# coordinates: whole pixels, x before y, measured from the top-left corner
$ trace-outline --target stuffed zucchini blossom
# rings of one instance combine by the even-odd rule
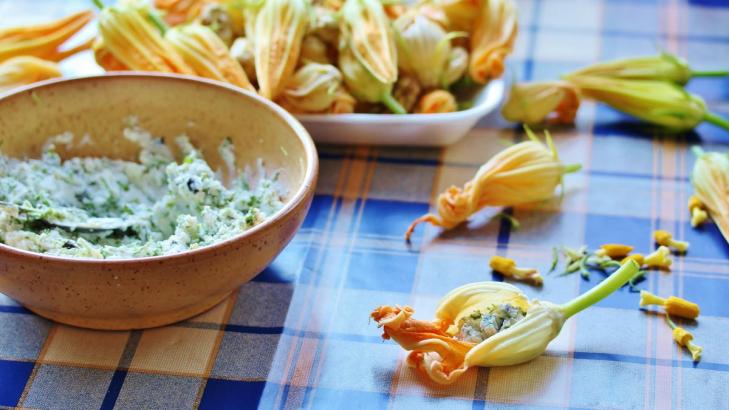
[[[468,284],[455,289],[444,296],[437,308],[434,321],[424,321],[411,318],[415,310],[406,306],[379,306],[370,315],[383,330],[383,338],[393,340],[409,352],[407,364],[438,384],[450,384],[470,368],[514,365],[530,361],[543,353],[549,344],[559,333],[564,323],[568,318],[603,299],[628,282],[640,270],[636,262],[629,261],[594,288],[563,305],[529,299],[516,287],[502,282],[481,282]]]

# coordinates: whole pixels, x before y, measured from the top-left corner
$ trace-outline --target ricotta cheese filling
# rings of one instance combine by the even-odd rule
[[[164,141],[135,126],[124,129],[124,137],[138,144],[141,149],[137,162],[100,158],[73,158],[63,161],[56,152],[56,144],[72,144],[74,136],[68,133],[50,139],[40,159],[21,160],[0,155],[0,242],[16,248],[46,254],[87,258],[132,258],[173,254],[222,241],[237,235],[260,223],[281,208],[284,193],[278,183],[278,172],[267,175],[260,160],[254,170],[246,166],[226,187],[219,172],[215,172],[185,135],[174,139],[183,157],[177,161]],[[237,171],[233,144],[226,138],[218,149],[228,169]]]

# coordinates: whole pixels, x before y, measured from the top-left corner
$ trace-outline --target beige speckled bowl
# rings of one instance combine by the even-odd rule
[[[263,158],[268,169],[282,169],[281,180],[289,193],[284,208],[263,223],[232,239],[213,245],[169,256],[116,260],[75,259],[49,256],[20,250],[0,244],[0,290],[39,315],[67,324],[98,329],[129,329],[155,327],[186,319],[212,307],[265,268],[292,238],[303,221],[312,199],[318,168],[316,150],[306,130],[281,108],[259,97],[216,82],[170,75],[127,73],[67,80],[54,80],[19,90],[0,98],[0,138],[3,154],[17,157],[37,157],[44,142],[51,136],[70,131],[79,136],[90,134],[92,144],[59,153],[63,156],[104,156],[134,160],[139,148],[121,136],[127,117],[135,115],[144,129],[169,139],[185,132],[215,168],[221,162],[216,148],[224,137],[233,139],[239,164],[255,164],[256,158]]]

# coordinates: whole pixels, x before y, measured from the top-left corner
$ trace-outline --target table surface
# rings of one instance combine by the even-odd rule
[[[630,409],[635,408],[729,408],[729,303],[729,248],[713,224],[694,231],[688,222],[687,199],[692,192],[689,177],[694,160],[687,148],[698,143],[708,149],[728,150],[729,133],[704,124],[685,136],[666,136],[607,108],[584,103],[575,127],[555,131],[556,143],[565,162],[582,162],[583,172],[567,176],[565,198],[536,207],[510,210],[522,223],[515,231],[491,209],[480,212],[468,225],[444,234],[434,227],[419,227],[411,247],[401,237],[410,220],[428,211],[436,194],[449,184],[461,184],[506,141],[523,138],[517,128],[493,115],[486,118],[461,142],[446,149],[400,149],[369,147],[320,147],[321,175],[314,203],[302,229],[285,251],[257,278],[214,309],[194,319],[165,328],[127,332],[95,332],[55,324],[34,315],[0,294],[0,406],[61,409],[114,408],[295,408],[548,408]],[[410,304],[421,318],[431,318],[440,295],[463,283],[501,278],[486,267],[490,255],[502,254],[547,271],[553,245],[596,247],[607,242],[629,243],[644,252],[652,248],[651,231],[664,228],[691,242],[689,255],[676,259],[671,273],[651,272],[640,287],[663,295],[674,294],[700,302],[702,314],[698,323],[689,326],[705,353],[698,365],[672,341],[670,331],[660,316],[639,311],[637,294],[626,288],[567,322],[559,336],[544,355],[524,365],[471,371],[449,388],[426,383],[402,363],[406,353],[391,341],[383,342],[367,314],[378,304]],[[685,57],[700,70],[729,67],[729,9],[723,1],[536,0],[519,2],[521,29],[517,48],[510,60],[510,73],[520,79],[554,80],[562,73],[597,60],[654,53],[661,48]],[[10,25],[45,20],[84,7],[86,1],[0,1],[0,25]],[[594,273],[591,278],[548,276],[541,290],[517,282],[529,296],[561,303],[594,286],[602,277]],[[690,82],[689,89],[704,96],[713,111],[729,116],[729,79],[701,79]],[[84,74],[86,69],[75,58],[63,64],[67,73]]]

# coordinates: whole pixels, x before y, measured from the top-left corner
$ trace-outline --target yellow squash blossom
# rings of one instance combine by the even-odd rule
[[[309,20],[309,3],[305,0],[266,0],[255,17],[255,30],[253,38],[255,68],[260,93],[263,97],[274,100],[283,92],[287,80],[292,76],[298,61],[302,42]]]
[[[383,330],[383,338],[391,339],[410,352],[406,363],[439,384],[450,384],[469,368],[478,366],[485,367],[514,365],[530,361],[543,353],[549,344],[559,333],[564,323],[568,318],[603,299],[628,282],[638,271],[639,267],[633,261],[620,268],[602,282],[586,293],[563,305],[529,299],[517,288],[508,284],[496,282],[483,282],[468,284],[455,289],[443,297],[435,313],[436,318],[431,322],[413,319],[414,310],[409,307],[381,306],[372,311],[371,316]]]
[[[20,56],[11,58],[0,63],[0,94],[18,86],[29,84],[39,81],[62,76],[61,71],[56,63],[31,56]]]
[[[334,66],[327,64],[320,64],[311,62],[298,69],[288,83],[282,95],[282,101],[284,106],[291,109],[291,111],[301,113],[309,113],[326,111],[330,108],[334,101],[336,96],[336,92],[342,84],[342,76],[338,69]]]
[[[531,124],[544,123],[569,124],[573,123],[580,104],[580,98],[578,89],[566,81],[550,81],[548,82],[514,83],[509,94],[508,98],[501,111],[504,118],[509,121]]]
[[[440,26],[426,17],[414,12],[408,12],[395,20],[394,25],[398,56],[398,65],[401,70],[413,76],[424,89],[431,89],[437,87],[447,87],[446,74],[452,49],[450,41],[453,37],[463,36],[467,34],[456,32],[448,33]]]
[[[57,62],[67,57],[90,47],[90,41],[76,47],[61,51],[60,47],[71,37],[81,30],[93,18],[93,13],[87,9],[48,23],[29,26],[12,27],[0,29],[0,62],[21,55],[37,57],[46,60]]]
[[[193,70],[199,76],[229,83],[251,91],[255,91],[241,65],[229,54],[229,50],[223,42],[209,27],[195,23],[170,28],[165,34],[165,38]]]
[[[97,6],[103,7],[98,19],[99,32],[104,51],[97,50],[97,61],[107,53],[120,65],[132,70],[169,72],[194,75],[194,71],[188,66],[174,48],[162,35],[163,23],[156,20],[156,16],[151,9],[142,2],[134,1],[127,1],[117,6],[105,7],[97,0]]]
[[[729,71],[693,71],[685,60],[665,52],[656,56],[637,57],[605,62],[592,65],[569,74],[568,76],[597,76],[627,79],[667,81],[683,85],[687,83],[692,77],[713,76],[729,76]]]
[[[673,248],[682,253],[687,251],[689,247],[689,243],[685,241],[674,240],[670,232],[663,230],[656,230],[654,233],[654,237],[656,244],[660,245]]]
[[[454,95],[447,91],[438,89],[429,92],[423,95],[418,102],[415,113],[427,114],[444,113],[455,112],[457,109],[457,104]]]
[[[546,134],[546,145],[537,139],[531,130],[526,129],[529,140],[513,145],[498,153],[482,166],[471,181],[467,182],[463,188],[452,186],[438,196],[437,203],[437,215],[427,214],[415,220],[408,229],[405,236],[408,241],[416,225],[423,222],[428,222],[446,229],[450,229],[465,221],[474,213],[487,206],[512,206],[542,201],[551,198],[556,188],[562,183],[564,174],[580,170],[580,164],[564,165],[560,160],[549,133]]]
[[[674,131],[683,131],[691,129],[705,121],[729,130],[729,121],[709,112],[704,102],[699,96],[688,93],[681,87],[670,82],[650,80],[637,80],[592,76],[582,76],[574,75],[565,78],[578,88],[583,96],[597,100],[625,113],[651,123],[659,125]]]
[[[640,307],[651,305],[655,305],[662,306],[667,314],[670,315],[677,316],[689,319],[696,319],[700,313],[700,309],[697,304],[675,296],[671,296],[667,298],[663,298],[644,290],[640,292]]]
[[[688,204],[688,208],[690,212],[691,216],[691,224],[694,228],[700,225],[705,222],[708,218],[708,214],[704,206],[701,202],[696,195],[692,195],[689,199]]]
[[[520,268],[516,266],[516,262],[512,259],[499,256],[493,256],[490,260],[489,265],[491,269],[505,276],[520,280],[530,281],[539,287],[543,282],[543,278],[536,269],[530,268]]]
[[[518,26],[516,6],[513,0],[481,0],[481,6],[473,25],[473,30],[470,37],[471,49],[471,59],[469,69],[470,77],[478,83],[483,84],[492,79],[500,77],[503,73],[505,65],[504,60],[512,51],[517,36]]]
[[[693,169],[691,178],[695,193],[701,203],[703,203],[712,218],[722,233],[726,241],[729,243],[729,155],[716,152],[706,152],[695,146],[693,150],[696,155],[697,159]]]
[[[393,112],[399,114],[406,114],[405,110],[392,96],[392,88],[398,77],[397,62],[397,52],[391,24],[379,0],[347,0],[341,10],[340,23],[341,35],[339,55],[339,67],[342,72],[344,80],[348,88],[357,99],[366,102],[375,103],[382,102]]]

